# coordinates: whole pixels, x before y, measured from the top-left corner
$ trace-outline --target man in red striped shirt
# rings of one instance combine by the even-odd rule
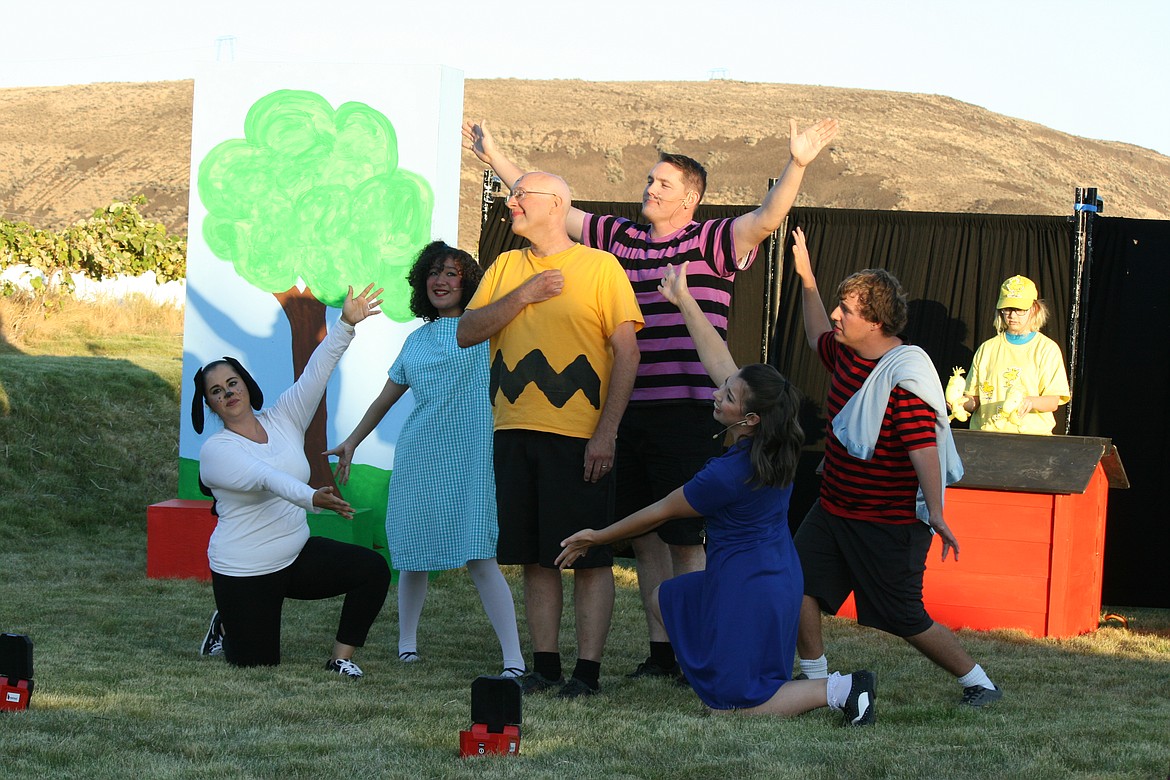
[[[798,643],[801,672],[811,678],[828,676],[821,626],[821,611],[834,614],[852,591],[855,596],[858,622],[899,636],[958,679],[963,688],[962,704],[980,707],[1003,696],[950,630],[929,618],[922,600],[923,572],[934,532],[942,538],[942,561],[952,549],[957,562],[960,545],[943,517],[943,496],[948,454],[954,453],[945,424],[945,404],[936,371],[919,348],[907,346],[899,334],[907,323],[907,298],[897,279],[882,269],[868,269],[849,276],[837,287],[838,306],[828,315],[817,288],[802,230],[794,231],[795,272],[801,280],[803,317],[807,341],[832,375],[826,408],[829,419],[820,499],[802,522],[795,537],[805,579]]]

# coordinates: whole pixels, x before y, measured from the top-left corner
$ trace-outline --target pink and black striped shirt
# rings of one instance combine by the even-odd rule
[[[667,236],[657,239],[651,237],[650,226],[636,224],[626,218],[587,214],[584,221],[582,244],[612,253],[619,260],[632,284],[646,324],[637,335],[641,358],[630,403],[710,402],[714,387],[700,361],[681,314],[657,289],[667,265],[688,261],[687,281],[691,293],[721,337],[725,339],[733,284],[736,271],[746,269],[756,257],[758,246],[748,253],[742,268],[737,269],[732,218],[694,222]]]

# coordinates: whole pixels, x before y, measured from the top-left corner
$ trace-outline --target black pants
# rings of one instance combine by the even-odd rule
[[[369,630],[383,605],[390,582],[390,570],[382,556],[370,549],[321,537],[311,537],[292,564],[282,570],[267,575],[240,577],[212,573],[213,592],[224,628],[224,656],[229,663],[239,666],[275,665],[280,663],[281,613],[284,599],[315,600],[345,594],[336,640],[341,643],[356,646],[363,646]]]

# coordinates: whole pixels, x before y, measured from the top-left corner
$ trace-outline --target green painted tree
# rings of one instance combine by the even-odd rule
[[[230,139],[213,148],[199,164],[197,184],[200,199],[207,210],[202,229],[204,241],[217,257],[232,264],[243,279],[278,298],[291,327],[294,379],[299,376],[325,332],[325,306],[340,307],[350,284],[359,289],[371,281],[385,287],[383,313],[400,323],[411,320],[406,274],[417,253],[430,239],[434,194],[422,176],[399,168],[397,136],[387,117],[365,104],[350,101],[334,110],[323,97],[310,91],[280,90],[259,99],[246,115],[243,138]],[[335,484],[326,459],[319,454],[327,448],[325,398],[306,434],[305,450],[313,470],[313,487]]]

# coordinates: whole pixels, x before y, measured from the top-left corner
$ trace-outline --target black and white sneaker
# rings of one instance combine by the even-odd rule
[[[852,681],[851,688],[843,709],[843,726],[861,726],[872,725],[875,721],[875,674],[866,670],[860,670],[852,672]]]
[[[967,706],[979,708],[993,703],[998,701],[1002,698],[1003,694],[1002,690],[995,688],[989,688],[979,685],[964,687],[961,704]]]
[[[223,641],[224,635],[222,622],[218,610],[215,610],[212,615],[209,622],[209,626],[200,648],[200,656],[218,656],[223,654]]]
[[[332,659],[324,666],[327,670],[352,679],[357,679],[363,676],[362,670],[350,659]]]

